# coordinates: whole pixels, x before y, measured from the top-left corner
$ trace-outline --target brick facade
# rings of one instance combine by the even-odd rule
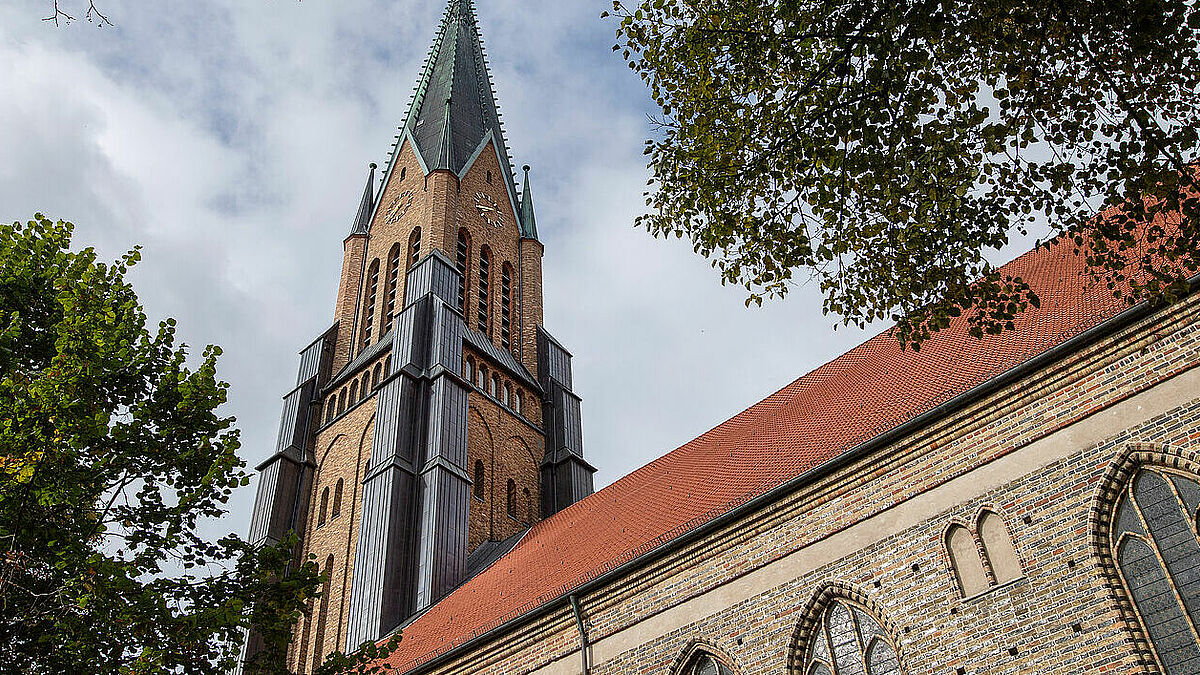
[[[1099,532],[1108,517],[1113,492],[1139,462],[1171,467],[1196,476],[1200,444],[1200,299],[1196,295],[1070,353],[883,446],[780,489],[691,536],[650,552],[575,592],[584,614],[592,673],[676,673],[697,645],[710,645],[737,674],[803,673],[803,658],[816,631],[815,617],[837,597],[871,611],[897,649],[903,673],[1159,673]],[[461,673],[580,673],[580,637],[566,596],[480,633],[398,664],[400,672]],[[1022,576],[963,599],[946,547],[946,531],[954,522],[974,529],[985,510],[1000,516],[1015,545]]]

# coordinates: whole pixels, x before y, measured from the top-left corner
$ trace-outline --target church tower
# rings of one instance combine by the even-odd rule
[[[591,494],[593,469],[582,457],[580,398],[572,391],[571,354],[542,327],[542,244],[538,238],[528,166],[517,189],[472,0],[450,0],[377,190],[374,163],[344,246],[341,278],[331,327],[302,351],[296,387],[285,395],[276,452],[258,467],[260,480],[251,529],[252,542],[280,541],[290,529],[301,535],[300,557],[316,556],[325,577],[324,593],[298,625],[288,658],[296,672],[311,672],[331,650],[355,650],[363,641],[381,639],[505,553],[532,524]]]

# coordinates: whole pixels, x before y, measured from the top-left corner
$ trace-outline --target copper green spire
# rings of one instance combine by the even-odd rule
[[[374,162],[369,165],[369,173],[360,206],[350,233],[351,236],[358,235],[365,235],[369,234],[372,211],[374,207],[373,185],[375,172],[377,166]]]
[[[535,216],[529,176],[530,169],[530,165],[523,166],[524,177],[519,212],[521,236],[529,238],[537,239],[537,233]]]

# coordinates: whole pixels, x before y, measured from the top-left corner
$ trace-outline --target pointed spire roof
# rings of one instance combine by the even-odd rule
[[[490,133],[496,145],[506,182],[515,198],[513,174],[472,0],[450,0],[419,82],[403,128],[412,134],[417,149],[429,170],[445,169],[460,173],[472,158],[483,141]]]
[[[373,186],[375,173],[377,166],[374,162],[369,165],[369,173],[361,202],[353,225],[350,234],[352,236],[369,234],[371,217],[374,206]]]
[[[523,166],[524,178],[522,186],[522,192],[519,210],[521,236],[530,238],[537,239],[537,231],[529,175],[530,169],[530,165]]]

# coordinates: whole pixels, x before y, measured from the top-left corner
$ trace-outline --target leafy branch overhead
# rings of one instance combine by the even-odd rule
[[[1039,300],[1024,280],[1003,275],[987,262],[985,252],[1005,246],[1013,233],[1047,232],[1083,254],[1097,286],[1132,300],[1180,292],[1185,279],[1200,270],[1195,162],[1200,138],[1200,10],[1189,0],[1064,1],[1060,2],[929,0],[647,0],[634,8],[614,1],[619,51],[646,83],[661,112],[646,150],[653,175],[640,224],[657,236],[689,237],[698,253],[710,258],[724,281],[748,290],[747,303],[784,295],[798,279],[814,278],[824,296],[824,310],[850,325],[892,319],[902,342],[913,347],[965,313],[976,335],[1008,329],[1014,316]]]

